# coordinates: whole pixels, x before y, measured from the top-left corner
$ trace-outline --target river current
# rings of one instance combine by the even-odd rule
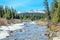
[[[47,27],[44,25],[38,25],[34,22],[32,22],[28,21],[30,22],[23,22],[21,23],[25,25],[21,25],[19,26],[24,26],[24,28],[13,31],[15,32],[10,33],[10,36],[0,40],[47,40],[47,36],[43,35],[47,33]]]

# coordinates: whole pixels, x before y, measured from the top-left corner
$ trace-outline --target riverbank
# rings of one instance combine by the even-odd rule
[[[41,24],[46,25],[47,26],[49,30],[53,31],[57,30],[56,31],[60,32],[60,23],[55,23],[51,21],[46,20],[48,21],[44,20],[36,20],[35,22],[40,25]]]
[[[40,20],[36,20],[33,22],[35,22],[39,25],[46,25],[49,30],[48,29],[49,34],[44,34],[49,37],[49,40],[53,40],[54,37],[60,37],[60,23],[56,23],[58,24],[52,22],[52,21]],[[17,26],[18,24],[15,23],[19,23],[25,21],[27,22],[29,20],[22,20],[22,21],[18,19],[14,19],[8,20],[4,19],[0,19],[1,23],[0,21],[1,24],[0,28],[1,27],[0,29],[3,30],[11,30],[9,31],[14,30],[21,28],[19,27],[20,25],[20,23],[18,27]],[[6,26],[1,26],[4,25]],[[31,21],[30,19],[29,21]],[[7,26],[7,24],[8,24],[8,25]],[[12,26],[9,26],[10,25]],[[13,26],[14,25],[16,26]],[[7,34],[7,33],[6,32],[6,34]],[[4,35],[4,34],[3,33],[3,35]]]
[[[47,25],[48,23],[46,21],[42,20],[35,20],[35,22],[39,25],[43,24],[41,25]]]
[[[46,20],[48,21],[44,20],[36,20],[35,22],[40,25],[41,24],[46,25],[49,30],[49,34],[46,34],[46,37],[47,35],[49,40],[53,40],[54,37],[60,37],[60,23],[55,23],[51,21]]]
[[[11,19],[7,20],[9,19],[0,18],[0,26],[4,26],[3,25],[5,26],[18,23],[23,22],[19,19]]]
[[[34,23],[35,21],[38,25],[42,25],[40,24],[45,25],[47,26],[49,30],[53,31],[58,30],[56,31],[60,32],[60,23],[54,23],[50,21],[42,20],[34,20]],[[19,23],[25,21],[32,21],[30,20],[25,20],[15,19],[11,19],[9,20],[1,18],[0,21],[0,26],[7,26],[13,24]]]

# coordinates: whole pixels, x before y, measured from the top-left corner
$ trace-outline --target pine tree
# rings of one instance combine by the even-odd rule
[[[3,18],[7,18],[5,19],[10,18],[10,11],[9,7],[5,6],[4,13],[4,14]]]
[[[2,18],[4,13],[4,9],[3,6],[0,6],[0,18]]]
[[[56,22],[60,22],[60,0],[58,0],[58,3],[57,0],[54,0],[54,9],[55,7],[54,11],[55,9],[53,16],[53,21]]]
[[[57,8],[58,8],[58,4],[57,0],[53,0],[54,7]]]
[[[48,15],[48,19],[51,20],[50,12],[49,9],[48,0],[44,0],[44,1],[46,12]]]
[[[51,12],[50,10],[51,19],[52,19],[55,12],[58,7],[58,3],[57,0],[53,0],[52,4],[51,5]]]
[[[60,0],[58,0],[58,5],[59,17],[59,23],[60,21]]]
[[[57,8],[53,16],[53,22],[57,22],[55,23],[59,22],[59,9]]]

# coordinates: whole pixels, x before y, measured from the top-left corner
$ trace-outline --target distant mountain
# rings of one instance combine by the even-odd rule
[[[38,19],[45,18],[46,14],[44,11],[45,10],[30,10],[25,12],[21,12],[19,13],[18,11],[18,14],[21,20],[22,19],[28,19],[33,20]]]
[[[25,12],[17,12],[20,13],[45,13],[45,11],[43,10],[29,10]]]
[[[32,13],[45,13],[45,11],[43,10],[30,10],[25,12]]]

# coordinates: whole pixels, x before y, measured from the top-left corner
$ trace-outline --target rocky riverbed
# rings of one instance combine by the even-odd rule
[[[49,30],[47,31],[50,33],[46,34],[45,34],[48,38],[48,40],[53,40],[53,38],[59,38],[60,38],[60,23],[57,23],[57,24],[50,21],[48,23],[48,21],[36,20],[35,22],[40,25],[42,25],[40,24],[46,25]],[[55,39],[57,40],[59,39]]]
[[[38,21],[40,22],[34,21],[26,21],[24,22],[15,24],[8,26],[1,26],[0,29],[0,40],[53,40],[53,38],[58,37],[59,39],[60,35],[60,32],[56,30],[53,30],[53,31],[48,28],[47,28],[46,24],[48,23],[46,22]]]
[[[13,27],[9,27],[9,26],[5,29],[6,28],[2,27],[0,29],[2,32],[1,33],[6,33],[6,36],[5,34],[1,34],[0,37],[1,40],[48,40],[48,37],[44,35],[48,33],[48,30],[46,26],[44,25],[38,25],[34,22],[30,21],[27,22],[23,22],[18,24],[10,25]],[[1,38],[2,35],[3,38]],[[8,28],[9,28],[9,29],[8,30]],[[2,30],[3,30],[4,31],[2,31]],[[5,31],[7,32],[4,32]]]

